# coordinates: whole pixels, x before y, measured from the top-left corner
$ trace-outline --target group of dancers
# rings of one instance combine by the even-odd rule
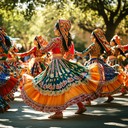
[[[23,53],[19,53],[16,49],[15,45],[12,44],[8,36],[3,29],[0,29],[0,111],[2,112],[6,111],[10,108],[8,100],[14,100],[14,91],[15,93],[20,86],[21,96],[24,102],[29,106],[38,111],[47,112],[53,112],[55,113],[48,118],[55,119],[59,119],[63,118],[63,110],[72,105],[77,103],[78,109],[74,114],[82,114],[87,110],[83,102],[87,102],[91,104],[91,101],[100,97],[108,97],[107,102],[111,102],[113,99],[112,95],[118,92],[127,93],[128,80],[127,63],[124,64],[127,58],[128,45],[120,45],[120,36],[115,35],[109,43],[106,38],[102,29],[98,28],[92,32],[90,37],[92,44],[82,52],[76,51],[70,32],[71,26],[71,21],[61,19],[56,22],[54,29],[55,36],[49,43],[41,36],[36,36],[34,39],[34,47],[28,51]],[[89,54],[89,58],[84,64],[80,64],[72,61],[76,55],[83,58]],[[26,56],[31,56],[27,62],[23,62],[20,60]]]

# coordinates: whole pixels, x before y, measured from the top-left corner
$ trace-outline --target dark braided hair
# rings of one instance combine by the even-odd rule
[[[41,47],[39,41],[38,42],[38,37],[36,35],[35,40],[36,40],[38,44],[38,48],[40,49]]]
[[[68,35],[68,46],[67,48],[66,42],[59,28],[59,23],[56,23],[55,27],[56,27],[58,31],[59,29],[59,31],[62,36],[62,43],[63,47],[66,52],[68,51],[68,47],[71,46],[72,42],[71,34],[69,32]]]
[[[93,31],[93,35],[96,39],[96,43],[97,41],[98,43],[99,44],[101,48],[100,52],[103,53],[105,52],[103,51],[107,51],[105,49],[101,44],[99,40]]]
[[[9,37],[10,36],[4,36],[6,45],[9,49],[12,45],[11,42],[11,41]]]

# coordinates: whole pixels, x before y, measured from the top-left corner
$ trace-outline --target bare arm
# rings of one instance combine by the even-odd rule
[[[95,44],[91,44],[89,47],[82,52],[75,51],[75,54],[78,56],[83,57],[89,54],[92,49],[94,45]]]

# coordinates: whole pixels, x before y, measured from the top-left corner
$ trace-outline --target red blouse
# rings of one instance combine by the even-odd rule
[[[59,37],[52,39],[52,41],[44,48],[42,48],[43,53],[44,52],[47,52],[51,50],[53,54],[60,54],[64,55],[64,58],[70,55],[70,57],[71,55],[73,60],[74,54],[74,46],[73,42],[72,45],[70,47],[68,52],[64,52],[62,44],[62,40],[61,37]]]
[[[51,42],[44,48],[42,48],[42,51],[45,52],[52,51],[53,54],[63,54],[62,51],[62,41],[60,37],[56,37],[58,38],[53,38]]]

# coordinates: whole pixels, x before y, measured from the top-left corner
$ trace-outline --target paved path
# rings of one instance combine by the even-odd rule
[[[77,109],[77,107],[78,106],[74,105],[68,108],[64,111],[64,119],[60,119],[56,120],[48,119],[48,116],[53,113],[44,113],[36,111],[31,108],[25,104],[23,102],[19,94],[17,95],[16,93],[16,97],[14,101],[10,103],[11,107],[8,111],[4,113],[0,113],[0,128],[128,128],[128,94],[124,96],[114,95],[115,100],[112,103],[108,104],[102,103],[107,99],[105,98],[100,98],[96,100],[93,101],[91,106],[87,106],[87,110],[84,114],[80,115],[76,115],[74,114]]]

